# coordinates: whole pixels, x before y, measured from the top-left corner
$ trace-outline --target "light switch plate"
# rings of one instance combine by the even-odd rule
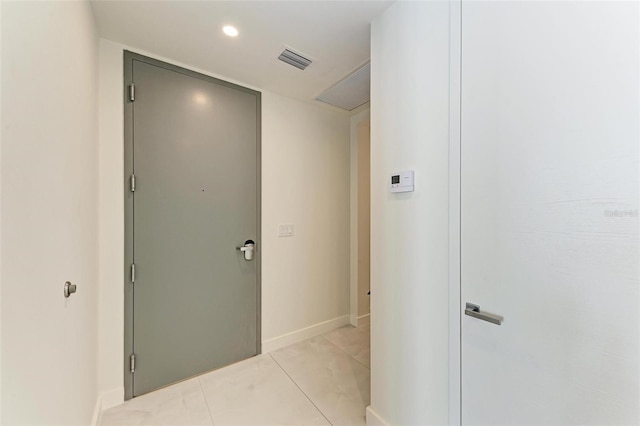
[[[294,225],[292,224],[282,224],[278,225],[278,236],[281,237],[289,237],[294,235]]]

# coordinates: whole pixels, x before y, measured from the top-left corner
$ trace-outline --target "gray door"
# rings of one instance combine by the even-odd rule
[[[125,106],[126,151],[125,171],[127,186],[126,219],[126,354],[125,371],[126,397],[130,398],[213,369],[256,355],[259,351],[259,175],[260,93],[134,54],[125,52],[125,85],[134,84],[133,94],[127,88]],[[239,249],[248,240],[255,242],[255,257],[249,261]],[[131,355],[135,355],[135,370],[131,372]],[[135,176],[135,187],[131,188],[130,174]]]

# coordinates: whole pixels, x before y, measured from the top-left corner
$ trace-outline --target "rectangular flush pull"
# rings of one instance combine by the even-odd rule
[[[498,325],[502,323],[504,318],[501,316],[481,311],[480,306],[467,302],[466,304],[465,315],[466,315],[485,321]]]

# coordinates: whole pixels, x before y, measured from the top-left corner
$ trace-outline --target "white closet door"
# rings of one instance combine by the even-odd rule
[[[462,305],[462,421],[464,425],[492,425],[639,424],[639,215],[639,2],[466,2],[462,5],[461,252]],[[466,301],[479,306],[480,310],[505,317],[501,326],[464,314]]]

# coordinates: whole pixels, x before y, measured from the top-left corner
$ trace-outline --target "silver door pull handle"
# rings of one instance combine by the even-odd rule
[[[481,311],[480,306],[467,302],[466,304],[465,315],[466,315],[486,321],[500,326],[504,319],[502,316]]]

